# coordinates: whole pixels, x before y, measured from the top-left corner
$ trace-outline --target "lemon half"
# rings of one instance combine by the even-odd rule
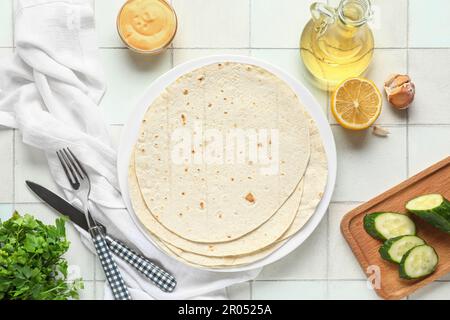
[[[382,108],[382,97],[377,87],[372,81],[362,78],[357,77],[344,80],[334,91],[331,98],[331,110],[337,122],[345,128],[353,130],[362,130],[371,126],[379,116]]]

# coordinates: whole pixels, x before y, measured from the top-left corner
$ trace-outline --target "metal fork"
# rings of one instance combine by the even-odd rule
[[[89,196],[91,187],[89,178],[84,168],[69,148],[64,148],[56,152],[57,155],[70,184],[81,200],[92,240],[98,256],[114,296],[116,300],[131,300],[131,297],[119,270],[113,258],[109,247],[106,241],[104,231],[102,227],[98,225],[92,217],[89,211]]]

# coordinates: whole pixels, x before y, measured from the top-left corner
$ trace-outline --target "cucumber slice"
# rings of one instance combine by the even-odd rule
[[[435,227],[440,229],[445,232],[450,233],[450,202],[441,195],[439,194],[427,194],[415,198],[411,200],[406,203],[406,209],[410,212],[414,214],[423,219]]]
[[[364,227],[366,231],[373,237],[382,241],[404,235],[415,235],[416,231],[415,224],[407,215],[399,213],[389,212],[374,212],[376,213],[367,214],[364,218]]]
[[[404,254],[414,247],[425,244],[425,241],[420,238],[416,236],[410,235],[402,236],[393,238],[388,240],[380,247],[379,252],[382,258],[389,261],[396,263],[400,263]]]
[[[401,278],[408,279],[415,279],[424,277],[429,275],[434,272],[437,266],[439,259],[437,254],[434,249],[430,246],[426,245],[419,245],[409,250],[403,257],[400,263],[399,274]]]

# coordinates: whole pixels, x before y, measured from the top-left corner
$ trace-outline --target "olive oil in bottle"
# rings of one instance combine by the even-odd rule
[[[342,0],[336,10],[322,3],[314,3],[311,7],[312,18],[305,27],[301,36],[300,45],[301,59],[312,76],[315,83],[321,88],[331,90],[346,78],[360,76],[366,69],[372,60],[374,45],[373,35],[367,23],[371,15],[370,0]]]

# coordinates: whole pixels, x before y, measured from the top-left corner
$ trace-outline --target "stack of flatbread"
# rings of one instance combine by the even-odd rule
[[[327,162],[319,131],[294,92],[286,83],[265,69],[253,65],[231,62],[210,64],[186,74],[167,87],[149,107],[142,121],[138,138],[129,164],[129,191],[134,213],[159,247],[168,254],[184,262],[198,267],[215,268],[226,268],[252,263],[269,255],[303,227],[314,212],[322,196],[327,181]]]

